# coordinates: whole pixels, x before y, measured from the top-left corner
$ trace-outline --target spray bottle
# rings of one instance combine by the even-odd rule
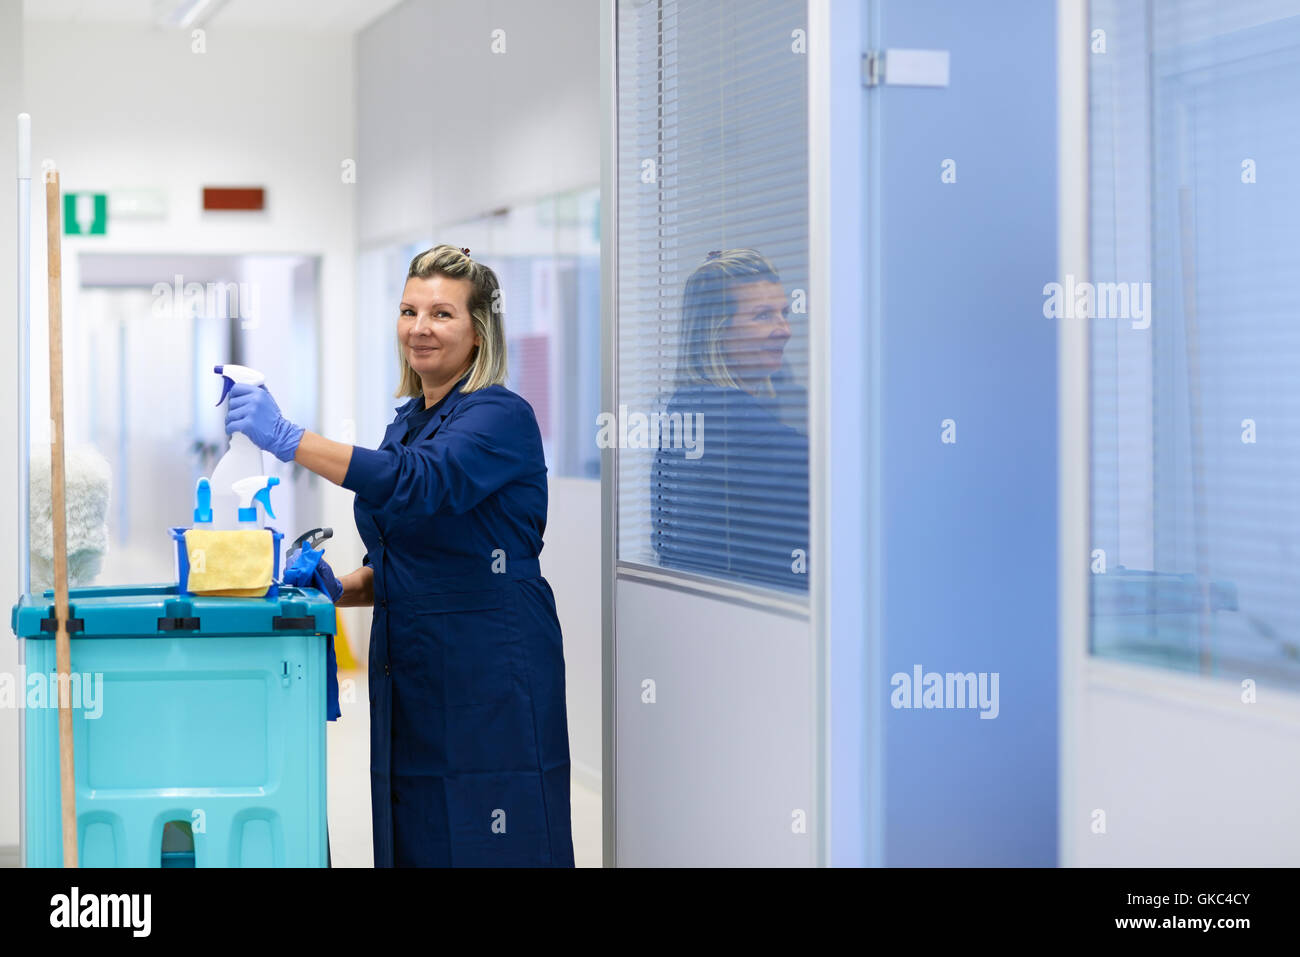
[[[238,529],[255,529],[264,527],[264,522],[259,521],[256,505],[260,502],[270,518],[275,518],[270,502],[270,489],[281,481],[277,476],[253,475],[236,481],[232,486],[239,503],[238,516]]]
[[[239,526],[237,514],[238,499],[232,488],[234,483],[249,476],[260,476],[264,471],[261,451],[242,433],[236,432],[230,436],[229,449],[217,464],[211,476],[212,506],[215,529],[232,529]],[[242,366],[228,364],[214,366],[214,373],[223,376],[223,390],[217,405],[223,407],[223,422],[228,409],[228,398],[231,390],[236,383],[260,386],[264,381],[263,375],[255,370]]]

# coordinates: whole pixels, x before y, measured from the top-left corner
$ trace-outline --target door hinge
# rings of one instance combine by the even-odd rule
[[[883,85],[900,86],[943,87],[949,86],[949,50],[886,49],[869,51],[864,54],[862,60],[862,81],[865,88]]]
[[[878,51],[868,51],[862,57],[862,81],[864,86],[871,88],[880,84],[882,70],[882,54]]]

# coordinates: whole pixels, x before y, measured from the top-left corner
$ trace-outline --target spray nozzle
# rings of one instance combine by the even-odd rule
[[[211,507],[211,489],[210,480],[206,477],[200,477],[197,482],[195,495],[196,501],[196,506],[193,513],[193,519],[196,524],[204,523],[209,524],[213,522],[213,515]]]
[[[237,382],[253,385],[263,385],[265,380],[264,376],[256,370],[243,366],[231,364],[214,365],[214,373],[223,376],[223,390],[217,404],[218,406],[225,402],[230,391]]]
[[[243,522],[255,522],[257,517],[256,504],[260,502],[270,518],[276,518],[270,504],[270,489],[281,482],[278,477],[261,475],[262,476],[250,476],[232,483],[232,489],[239,499],[238,521]]]

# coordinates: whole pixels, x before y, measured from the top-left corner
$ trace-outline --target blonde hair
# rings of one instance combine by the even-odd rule
[[[461,392],[472,392],[491,385],[504,385],[507,373],[507,357],[499,280],[492,269],[470,258],[464,249],[446,244],[439,244],[415,256],[410,263],[407,278],[430,279],[437,275],[470,281],[471,287],[468,303],[472,325],[480,340],[472,355],[468,378]],[[423,394],[422,380],[409,363],[398,340],[399,382],[395,397],[415,397]]]
[[[711,251],[707,260],[693,272],[686,282],[683,297],[680,342],[677,365],[677,385],[708,384],[730,388],[741,388],[728,367],[721,343],[721,331],[735,314],[739,304],[731,291],[736,283],[765,281],[780,283],[779,275],[767,259],[752,248]],[[769,395],[774,391],[768,378],[763,382]]]

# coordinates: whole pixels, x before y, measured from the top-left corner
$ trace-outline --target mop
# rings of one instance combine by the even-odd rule
[[[111,493],[111,468],[107,460],[91,446],[76,446],[68,449],[65,455],[66,539],[67,582],[69,589],[92,584],[101,570],[109,539],[108,521]],[[45,445],[31,453],[30,528],[30,591],[36,595],[54,587],[54,561],[55,539],[51,448]]]
[[[70,697],[70,648],[68,594],[66,487],[64,439],[61,291],[61,229],[59,173],[52,168],[46,175],[47,254],[50,388],[52,435],[51,453],[52,551],[56,631],[56,660],[59,694],[59,732],[63,859],[65,867],[78,867],[78,847],[72,717]]]

